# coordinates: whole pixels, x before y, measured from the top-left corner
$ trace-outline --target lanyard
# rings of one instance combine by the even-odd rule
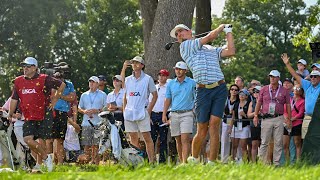
[[[270,98],[273,102],[271,87],[271,85],[269,85],[269,92]],[[278,86],[278,90],[277,91],[274,99],[276,99],[278,95],[280,88],[280,86]]]
[[[229,110],[229,114],[233,113],[232,112],[232,110],[234,106],[234,105],[235,104],[231,105],[231,100],[229,99],[227,99],[227,102]]]
[[[295,98],[292,98],[291,105],[291,109],[293,109],[296,103],[297,102],[293,99]]]
[[[244,111],[243,110],[243,108],[247,103],[247,101],[245,101],[243,107],[240,106],[241,101],[240,103],[239,101],[238,112],[238,118],[239,120],[243,118],[242,117],[240,114],[240,110]]]
[[[89,93],[90,102],[91,104],[91,108],[92,108],[94,101],[98,93],[97,92],[96,90],[94,93],[93,91],[94,96],[92,100],[91,95],[91,93]]]
[[[115,91],[114,94],[115,100],[114,101],[116,102],[120,94],[120,92],[121,88],[118,93],[118,95],[116,95]]]

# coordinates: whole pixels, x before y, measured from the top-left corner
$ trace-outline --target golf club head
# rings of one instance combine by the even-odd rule
[[[173,44],[173,42],[170,42],[166,44],[165,47],[166,50],[170,50]]]

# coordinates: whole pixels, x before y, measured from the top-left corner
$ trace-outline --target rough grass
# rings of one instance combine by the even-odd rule
[[[246,180],[255,179],[261,179],[265,180],[272,179],[290,179],[294,180],[303,179],[320,179],[320,166],[312,166],[300,165],[280,167],[276,167],[259,164],[245,164],[241,165],[231,164],[216,164],[215,166],[197,165],[173,166],[166,165],[152,166],[147,165],[134,168],[130,168],[117,165],[95,166],[91,165],[81,166],[59,166],[55,167],[54,171],[50,173],[36,174],[32,174],[21,171],[10,173],[0,173],[0,179],[14,179],[29,180],[44,179],[59,179],[63,180],[86,179],[94,180],[111,179],[148,179],[185,180],[202,179],[200,180],[209,179],[242,179]]]

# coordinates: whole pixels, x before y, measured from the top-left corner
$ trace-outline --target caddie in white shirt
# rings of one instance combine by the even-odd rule
[[[143,72],[144,65],[144,61],[141,57],[137,56],[130,61],[126,61],[124,64],[121,72],[121,76],[124,77],[126,68],[131,65],[133,70],[133,74],[125,78],[124,89],[125,87],[125,93],[123,105],[123,112],[125,121],[125,131],[129,133],[130,137],[130,141],[133,146],[139,147],[139,139],[138,132],[141,132],[146,146],[146,149],[150,163],[154,162],[155,158],[154,153],[154,144],[152,140],[150,132],[151,130],[151,126],[150,115],[155,104],[157,100],[157,90],[152,77],[148,75]],[[146,102],[148,101],[148,97],[151,92],[153,97],[149,105],[147,110],[146,108]]]

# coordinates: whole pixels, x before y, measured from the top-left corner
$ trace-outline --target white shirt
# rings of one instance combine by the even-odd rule
[[[110,104],[112,102],[116,102],[116,106],[118,107],[122,107],[123,103],[124,93],[125,95],[124,91],[125,90],[121,88],[118,93],[119,94],[115,94],[115,92],[114,91],[110,92],[107,96],[107,104]],[[114,111],[117,112],[122,112],[118,110],[119,111]]]
[[[64,142],[64,148],[69,151],[76,151],[80,150],[80,145],[79,140],[78,133],[75,132],[75,128],[70,124],[68,124],[67,127],[67,129]]]
[[[158,84],[156,85],[158,96],[157,100],[152,111],[155,112],[163,112],[164,106],[165,97],[166,91],[167,83],[162,86],[159,85],[161,84]],[[151,101],[153,97],[153,96],[151,93],[149,97],[149,102],[151,102]]]

